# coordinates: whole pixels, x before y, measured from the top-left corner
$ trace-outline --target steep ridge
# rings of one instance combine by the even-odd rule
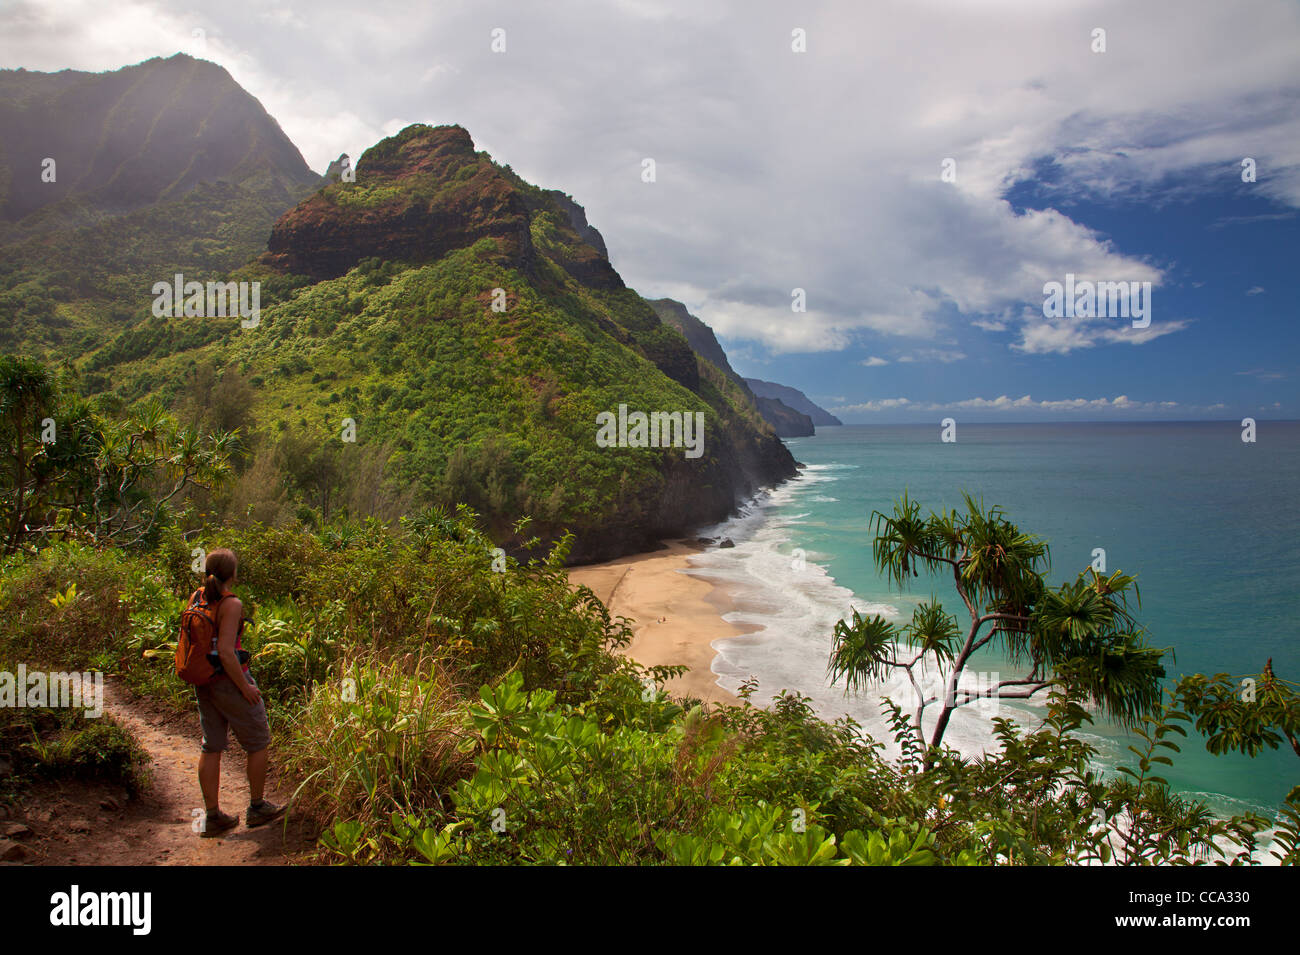
[[[683,303],[670,299],[660,299],[649,302],[663,321],[678,330],[697,354],[718,368],[748,396],[763,417],[780,437],[810,436],[815,433],[814,423],[810,416],[794,409],[777,398],[756,396],[743,378],[733,370],[712,329],[700,319],[689,313]]]
[[[534,255],[529,232],[530,213],[519,191],[489,159],[476,153],[470,135],[459,127],[412,127],[368,150],[357,165],[356,182],[340,182],[319,191],[281,217],[273,227],[263,262],[275,270],[319,279],[338,278],[367,257],[411,263],[431,262],[485,238],[496,239],[509,262],[528,268]]]
[[[216,278],[262,252],[272,223],[322,181],[262,106],[217,65],[179,55],[103,73],[0,70],[0,347],[72,358],[149,313],[149,286],[178,272],[198,281]]]
[[[167,59],[157,58],[108,73],[90,73],[67,70],[52,75],[15,69],[0,72],[0,217],[12,223],[45,209],[44,226],[132,211],[147,205],[179,199],[203,182],[241,182],[262,196],[292,202],[298,189],[317,180],[294,145],[256,99],[245,92],[221,66],[180,54]],[[44,181],[40,175],[46,158],[56,161],[54,181]]]
[[[788,406],[778,399],[762,397],[755,395],[753,400],[760,413],[771,425],[778,436],[785,437],[800,437],[815,435],[815,428],[811,417]]]
[[[263,283],[262,312],[257,328],[243,331],[233,319],[150,318],[117,337],[85,362],[87,372],[112,376],[119,396],[128,403],[177,386],[197,361],[241,369],[252,390],[254,428],[261,441],[295,449],[280,455],[297,481],[310,483],[313,465],[389,493],[340,493],[351,516],[364,517],[378,498],[401,501],[400,512],[466,503],[480,513],[503,546],[525,549],[529,535],[552,541],[568,529],[576,535],[573,561],[618,556],[726,517],[749,494],[795,474],[795,461],[758,412],[743,386],[705,360],[618,276],[580,206],[564,193],[535,187],[475,148],[465,129],[415,125],[367,150],[357,164],[355,181],[329,183],[276,221],[265,253],[231,278]],[[630,416],[664,415],[664,446],[654,447]],[[599,440],[601,414],[615,416],[613,442]],[[356,443],[339,442],[343,419],[355,423]],[[321,520],[339,506],[324,497],[318,509]],[[701,435],[686,432],[687,419],[704,422]],[[514,526],[524,516],[533,520],[525,532]]]
[[[648,301],[662,321],[678,330],[697,354],[717,367],[738,385],[746,388],[743,378],[733,370],[725,353],[711,328],[701,320],[689,312],[684,304],[675,300],[666,298]]]
[[[778,400],[787,406],[810,417],[813,423],[818,426],[841,426],[842,421],[810,400],[802,391],[789,386],[754,378],[746,378],[745,382],[757,397]]]

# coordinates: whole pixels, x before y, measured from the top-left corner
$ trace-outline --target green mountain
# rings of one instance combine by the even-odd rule
[[[179,272],[202,282],[237,268],[262,251],[273,222],[321,182],[277,124],[220,66],[179,54],[106,73],[0,70],[0,346],[70,359],[102,343],[105,337],[146,315],[151,283]]]
[[[777,398],[757,395],[745,380],[732,369],[727,358],[712,329],[700,319],[689,313],[684,304],[671,299],[660,299],[649,302],[663,322],[677,329],[696,353],[719,368],[742,390],[779,437],[811,436],[815,433],[814,422],[810,416],[789,406]]]
[[[231,278],[261,284],[262,310],[255,328],[231,318],[148,317],[89,355],[80,366],[89,390],[108,389],[126,404],[156,395],[177,406],[195,406],[195,383],[212,368],[247,410],[242,419],[263,464],[250,467],[239,496],[258,513],[283,484],[310,519],[327,519],[343,508],[353,517],[467,503],[484,515],[495,538],[519,548],[531,534],[550,540],[569,529],[576,534],[575,561],[617,555],[726,517],[744,496],[794,474],[796,463],[734,379],[698,355],[612,269],[599,236],[571,197],[531,185],[475,148],[465,129],[416,125],[371,147],[356,165],[356,181],[330,183],[284,214],[272,228],[265,253]],[[637,447],[636,412],[703,417],[702,446],[692,447],[684,430],[664,424],[664,447]],[[598,415],[629,419],[626,441],[602,447]],[[525,516],[534,523],[517,534],[513,524]]]
[[[752,392],[760,399],[777,400],[799,413],[809,416],[815,426],[842,426],[842,421],[810,400],[802,391],[789,386],[753,378],[745,378],[745,382]]]

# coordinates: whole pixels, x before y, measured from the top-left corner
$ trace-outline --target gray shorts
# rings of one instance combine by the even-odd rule
[[[232,728],[242,749],[248,754],[264,750],[270,743],[269,723],[264,701],[251,706],[229,678],[222,677],[209,684],[196,687],[203,738],[201,748],[204,753],[223,752],[228,746],[228,731]],[[251,684],[257,686],[250,672],[246,677]]]

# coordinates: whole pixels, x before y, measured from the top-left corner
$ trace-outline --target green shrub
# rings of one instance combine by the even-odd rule
[[[80,711],[63,709],[7,709],[0,709],[0,752],[7,751],[14,764],[15,778],[8,783],[11,788],[39,780],[65,779],[96,780],[122,785],[133,795],[143,790],[148,782],[148,755],[131,733],[108,715],[88,721]]]
[[[84,669],[125,650],[132,630],[131,607],[121,596],[146,572],[144,563],[117,550],[98,550],[75,542],[52,545],[34,554],[20,553],[10,556],[0,568],[0,648],[9,658],[58,670]]]

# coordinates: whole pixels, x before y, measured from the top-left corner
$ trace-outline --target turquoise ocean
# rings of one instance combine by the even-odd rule
[[[870,516],[888,510],[905,489],[925,509],[962,509],[962,490],[1002,507],[1009,519],[1051,545],[1051,582],[1072,578],[1104,548],[1107,570],[1136,575],[1141,595],[1140,618],[1153,645],[1173,648],[1165,663],[1171,677],[1192,672],[1258,674],[1270,657],[1277,675],[1300,683],[1300,422],[1259,422],[1256,442],[1244,443],[1238,421],[1154,423],[958,424],[956,443],[941,443],[939,425],[821,427],[816,436],[786,441],[796,459],[807,466],[796,479],[757,497],[736,517],[701,533],[732,538],[735,549],[710,549],[691,559],[691,572],[729,591],[737,607],[726,618],[754,630],[744,636],[715,642],[714,671],[720,684],[734,691],[746,678],[758,680],[757,701],[784,689],[810,696],[822,716],[850,715],[878,740],[892,741],[879,705],[881,693],[897,693],[896,684],[851,697],[825,679],[833,625],[854,609],[904,622],[918,602],[937,596],[965,631],[966,616],[950,580],[922,575],[907,593],[892,592],[872,566]],[[1176,791],[1202,799],[1221,815],[1252,809],[1271,814],[1300,776],[1300,759],[1287,747],[1251,758],[1210,755],[1193,730],[1166,776]],[[990,712],[964,707],[951,725],[946,742],[971,755],[991,746]],[[1135,759],[1126,748],[1133,738],[1100,719],[1085,731],[1104,770]],[[985,678],[1019,672],[997,653],[987,653],[970,667]],[[1033,726],[1041,708],[1003,701],[996,712]]]

